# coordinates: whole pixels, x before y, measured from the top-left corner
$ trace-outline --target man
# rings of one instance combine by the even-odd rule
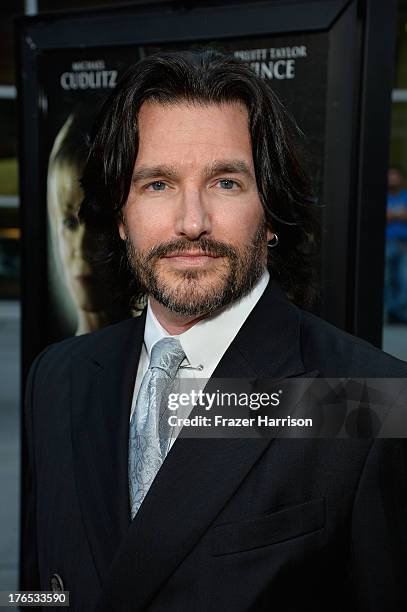
[[[316,242],[316,228],[306,179],[291,143],[286,115],[269,87],[238,61],[213,52],[158,54],[131,68],[104,108],[97,123],[83,180],[85,195],[80,217],[99,234],[116,279],[134,297],[140,289],[148,294],[148,306],[140,316],[86,336],[70,339],[46,349],[32,366],[27,387],[26,417],[32,479],[24,543],[23,588],[68,589],[73,610],[126,611],[366,610],[370,611],[406,609],[406,447],[404,441],[361,439],[189,439],[178,436],[170,448],[162,446],[158,408],[177,377],[295,379],[299,377],[404,377],[407,365],[329,325],[296,305],[309,306],[316,295],[312,247]],[[165,392],[156,383],[160,369]]]
[[[394,166],[389,168],[388,175],[388,192],[386,243],[386,266],[385,289],[385,305],[389,323],[407,323],[407,191],[402,188],[404,179],[403,172],[399,167]]]

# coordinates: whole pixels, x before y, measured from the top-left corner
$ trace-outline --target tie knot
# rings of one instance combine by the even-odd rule
[[[158,368],[166,372],[169,377],[174,378],[179,367],[185,356],[185,354],[178,339],[171,337],[166,337],[158,341],[152,348],[150,362],[150,369],[154,368]]]

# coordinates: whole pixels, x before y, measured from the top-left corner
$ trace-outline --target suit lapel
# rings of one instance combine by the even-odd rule
[[[300,330],[301,314],[299,309],[289,302],[278,285],[270,280],[262,296],[252,311],[216,369],[213,376],[219,378],[223,377],[256,376],[260,378],[274,378],[296,376],[305,373],[300,346]],[[232,371],[229,365],[230,358],[239,366],[240,373],[236,374]]]
[[[144,335],[145,314],[138,319],[126,321],[116,326],[115,334],[107,335],[103,329],[96,338],[91,351],[73,356],[71,365],[72,377],[72,438],[75,476],[82,515],[88,540],[101,583],[105,581],[107,572],[116,551],[130,524],[127,463],[129,420],[134,383]]]
[[[129,529],[117,553],[102,594],[99,610],[141,611],[147,606],[161,586],[198,541],[270,443],[271,439],[199,439],[177,438]],[[305,373],[299,346],[300,311],[288,302],[278,287],[269,285],[215,370],[213,378],[276,377],[299,376]]]

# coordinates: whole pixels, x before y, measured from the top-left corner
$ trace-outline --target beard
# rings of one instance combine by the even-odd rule
[[[146,252],[136,249],[129,237],[129,232],[127,226],[125,245],[128,265],[141,291],[153,297],[161,304],[173,312],[185,316],[200,316],[212,314],[249,293],[265,270],[267,263],[267,236],[266,221],[262,220],[250,241],[241,247],[235,247],[223,242],[204,237],[193,240],[183,238],[159,244]],[[181,254],[190,251],[197,251],[216,258],[208,269],[162,269],[163,258],[175,254]]]

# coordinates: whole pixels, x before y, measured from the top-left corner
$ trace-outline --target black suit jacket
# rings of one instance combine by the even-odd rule
[[[259,611],[405,611],[407,607],[406,581],[407,535],[407,456],[405,440],[273,439],[177,439],[153,483],[134,521],[130,520],[127,471],[129,412],[144,330],[145,315],[51,346],[37,358],[31,369],[26,392],[26,425],[30,459],[30,491],[23,542],[23,588],[51,590],[58,574],[70,594],[72,611],[158,612]],[[215,370],[214,377],[295,377],[309,374],[330,377],[406,377],[407,365],[290,304],[276,284],[270,284]]]

